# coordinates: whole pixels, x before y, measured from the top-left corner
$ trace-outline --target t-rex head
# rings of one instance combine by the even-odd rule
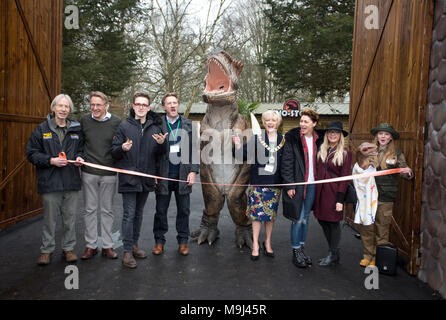
[[[206,87],[203,94],[203,101],[207,103],[218,104],[228,104],[236,101],[236,95],[238,87],[238,82],[239,76],[243,68],[243,63],[233,59],[230,54],[221,49],[215,49],[207,59],[207,73],[205,80]]]
[[[378,155],[376,144],[371,143],[367,142],[364,142],[358,147],[356,155],[358,165],[363,169],[366,169],[371,165],[376,168],[378,164],[377,153]]]

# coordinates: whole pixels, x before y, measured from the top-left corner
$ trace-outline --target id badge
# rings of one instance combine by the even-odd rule
[[[268,172],[273,173],[274,171],[274,165],[268,164],[267,164],[264,169],[267,173]]]
[[[179,144],[177,144],[170,147],[170,153],[176,153],[180,152],[180,148]]]

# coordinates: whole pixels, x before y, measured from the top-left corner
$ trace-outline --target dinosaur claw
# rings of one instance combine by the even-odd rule
[[[247,226],[237,226],[235,233],[236,235],[236,243],[237,247],[241,248],[245,245],[251,248],[252,248],[252,229],[251,225]]]

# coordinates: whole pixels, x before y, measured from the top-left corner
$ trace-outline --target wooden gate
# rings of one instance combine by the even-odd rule
[[[26,160],[25,153],[26,142],[37,124],[43,121],[48,113],[51,100],[60,92],[61,82],[62,52],[62,0],[41,1],[19,0],[1,0],[0,6],[0,132],[2,136],[0,140],[0,229],[35,215],[41,213],[41,201],[37,191],[34,167]]]
[[[401,133],[401,138],[396,141],[397,147],[403,150],[409,165],[415,173],[415,179],[408,181],[400,179],[398,198],[395,206],[390,241],[398,247],[400,256],[407,262],[407,271],[411,274],[418,273],[417,257],[420,238],[420,216],[424,134],[430,50],[432,30],[433,0],[356,0],[350,99],[350,145],[354,148],[363,142],[373,140],[369,130],[382,122],[389,122]],[[350,207],[346,216],[347,222],[353,224],[353,211]]]

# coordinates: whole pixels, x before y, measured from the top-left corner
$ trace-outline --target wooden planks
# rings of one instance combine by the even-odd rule
[[[62,49],[62,21],[63,15],[62,0],[40,1],[14,0],[1,0],[0,5],[0,132],[3,136],[0,140],[0,229],[41,212],[41,200],[37,192],[34,167],[25,158],[25,148],[27,140],[37,124],[43,121],[48,113],[51,100],[60,92],[61,85]]]
[[[397,147],[403,150],[409,165],[415,171],[415,178],[411,181],[400,180],[398,199],[394,211],[395,221],[392,226],[391,241],[398,246],[400,255],[408,262],[407,268],[409,273],[416,274],[418,269],[416,262],[416,253],[419,246],[420,216],[424,127],[428,81],[428,69],[432,26],[433,0],[356,0],[350,102],[350,144],[354,148],[364,141],[372,141],[370,129],[382,122],[389,122],[401,133],[401,137],[397,142]],[[379,13],[379,26],[378,30],[366,28],[366,20],[370,14],[365,14],[365,8],[370,5],[376,5]],[[350,207],[345,218],[350,224],[353,220],[353,213]]]

